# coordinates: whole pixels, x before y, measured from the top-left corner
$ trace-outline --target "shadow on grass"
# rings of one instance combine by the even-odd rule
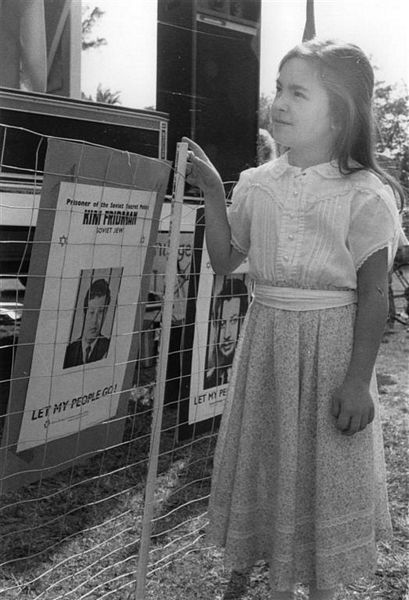
[[[55,475],[51,478],[38,481],[4,496],[0,501],[0,529],[1,533],[0,558],[4,575],[21,573],[29,569],[34,571],[37,565],[42,565],[53,557],[55,548],[86,528],[92,528],[118,515],[126,502],[127,497],[138,490],[143,491],[149,445],[150,416],[151,410],[145,410],[128,416],[123,442],[120,446],[100,452],[85,461]]]

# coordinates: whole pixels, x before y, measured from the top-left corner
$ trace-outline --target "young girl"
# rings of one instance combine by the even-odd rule
[[[211,539],[225,547],[226,565],[242,573],[261,558],[269,563],[272,598],[293,599],[295,583],[309,584],[310,599],[332,599],[339,583],[346,583],[373,572],[376,560],[376,540],[388,537],[391,530],[387,501],[383,447],[374,366],[387,314],[388,274],[398,242],[400,228],[393,188],[398,186],[380,170],[374,158],[371,104],[374,80],[373,71],[361,48],[350,44],[312,40],[291,50],[281,61],[273,109],[274,139],[288,151],[275,160],[242,173],[227,214],[220,176],[198,145],[184,137],[189,145],[187,181],[200,187],[205,197],[207,247],[216,273],[230,273],[248,256],[250,273],[255,282],[254,297],[243,326],[217,444],[209,512]]]

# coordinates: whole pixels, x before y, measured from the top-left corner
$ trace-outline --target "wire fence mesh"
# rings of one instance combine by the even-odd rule
[[[46,460],[53,446],[46,440],[37,462],[31,467],[33,448],[21,453],[8,452],[16,446],[7,433],[7,424],[14,416],[23,417],[24,403],[15,406],[13,392],[19,381],[15,374],[17,350],[23,346],[20,334],[25,314],[38,321],[38,314],[27,305],[27,293],[31,281],[45,276],[33,270],[32,257],[44,242],[35,235],[42,209],[40,198],[47,175],[58,179],[62,173],[44,170],[45,151],[52,138],[8,126],[1,126],[0,221],[0,491],[0,598],[31,600],[129,600],[142,592],[147,599],[164,600],[218,597],[223,579],[222,552],[209,545],[205,536],[213,459],[225,383],[209,386],[219,372],[223,382],[228,375],[233,333],[238,334],[248,295],[238,293],[236,286],[249,287],[245,268],[232,279],[213,276],[203,243],[202,199],[192,193],[183,201],[172,301],[172,313],[166,369],[163,414],[160,424],[160,441],[147,549],[143,589],[138,590],[148,467],[151,462],[151,440],[154,407],[158,383],[158,360],[163,327],[164,296],[171,228],[172,203],[166,197],[156,222],[157,234],[148,247],[154,255],[141,317],[137,329],[130,320],[120,336],[127,337],[139,330],[138,352],[131,358],[132,378],[122,391],[124,410],[109,422],[120,426],[120,436],[112,441],[106,429],[98,448],[82,448],[73,461],[68,445],[50,467]],[[391,509],[394,526],[395,541],[381,546],[379,568],[374,578],[349,587],[342,596],[348,598],[386,597],[397,600],[404,597],[407,565],[405,518],[407,511],[407,487],[404,480],[407,424],[403,416],[407,385],[401,374],[407,372],[407,342],[398,335],[381,349],[380,392],[384,395],[385,441]],[[251,578],[255,587],[248,597],[268,597],[266,566],[256,565]],[[220,312],[223,303],[217,301],[218,292],[227,299],[231,290],[243,300],[232,314]],[[116,181],[107,175],[99,180],[105,190]],[[96,183],[84,171],[76,183]],[[53,282],[58,289],[65,277],[63,270]],[[136,181],[126,186],[128,194],[138,187]],[[90,146],[79,143],[85,155]],[[306,598],[301,589],[296,597]],[[224,352],[215,352],[224,343]],[[228,194],[233,184],[226,184]]]
[[[44,172],[45,153],[51,138],[10,126],[2,126],[1,175],[1,365],[0,388],[2,440],[1,447],[2,458],[0,510],[0,588],[2,597],[32,600],[103,598],[134,598],[142,540],[147,476],[152,450],[152,422],[159,371],[158,359],[163,328],[165,281],[167,274],[173,203],[165,198],[157,224],[157,234],[152,241],[153,262],[138,331],[140,343],[135,357],[130,352],[131,382],[119,395],[126,407],[122,413],[111,410],[103,419],[106,427],[97,447],[77,444],[75,454],[61,452],[57,460],[49,461],[51,443],[46,434],[38,451],[42,458],[30,468],[30,447],[14,453],[16,440],[9,438],[12,417],[22,420],[28,410],[22,397],[18,406],[12,401],[16,369],[16,352],[24,342],[20,334],[21,322],[39,318],[26,303],[26,293],[33,279],[40,278],[45,286],[44,273],[35,272],[30,260],[43,241],[34,235],[43,210],[58,212],[55,207],[42,208],[41,195],[46,178],[66,179],[66,172]],[[206,509],[210,488],[211,471],[219,417],[224,396],[214,392],[225,388],[237,337],[250,290],[243,286],[246,301],[234,312],[224,316],[214,297],[225,294],[225,303],[238,293],[226,279],[213,277],[203,245],[203,219],[200,196],[191,195],[183,202],[171,301],[171,323],[165,369],[163,414],[161,418],[157,474],[155,469],[152,518],[149,524],[148,555],[145,571],[147,598],[164,572],[193,552],[205,552]],[[100,181],[80,168],[73,182],[73,200],[84,182],[100,185],[101,194],[119,182],[105,173]],[[28,138],[35,157],[34,168],[12,151],[16,139],[24,146]],[[53,400],[45,398],[43,414],[37,411],[36,418],[46,420],[52,410]],[[115,330],[113,334],[125,338],[136,334],[130,320],[127,329]],[[54,276],[52,285],[61,292],[65,277],[63,267],[59,278]],[[61,340],[57,335],[52,351],[43,360],[54,360]],[[136,180],[125,186],[128,194],[141,187]],[[109,426],[120,425],[121,435],[111,437]],[[81,146],[80,162],[90,146],[84,142]],[[89,246],[79,240],[80,252],[89,252]],[[125,236],[119,244],[121,254],[128,245]],[[218,370],[225,372],[223,381],[214,377]],[[197,300],[200,291],[205,310],[201,310]],[[204,383],[209,371],[213,373],[212,383]],[[203,265],[208,282],[202,289]],[[204,414],[199,410],[206,401],[210,406]],[[116,151],[112,150],[107,165],[111,166]],[[96,242],[91,254],[101,252]],[[236,279],[245,282],[245,272]]]

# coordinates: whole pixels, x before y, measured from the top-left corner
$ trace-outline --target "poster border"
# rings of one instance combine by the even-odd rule
[[[129,390],[132,386],[142,327],[144,307],[146,301],[153,258],[153,248],[159,223],[162,204],[165,195],[171,169],[171,163],[110,148],[69,141],[57,138],[49,138],[48,144],[40,206],[40,213],[36,228],[28,276],[24,311],[31,316],[26,319],[21,331],[11,380],[8,407],[0,450],[0,463],[2,467],[0,481],[0,492],[6,492],[57,472],[102,449],[122,441],[124,423],[129,397]],[[141,284],[139,300],[136,312],[134,328],[128,356],[133,358],[126,366],[117,412],[114,418],[75,433],[17,453],[16,451],[25,404],[41,305],[56,213],[55,209],[61,182],[127,189],[143,189],[157,192],[153,213]],[[158,166],[162,169],[158,177]]]
[[[205,236],[205,210],[202,206],[197,209],[195,230],[193,238],[193,249],[188,292],[185,328],[184,326],[181,364],[182,364],[178,408],[178,420],[177,435],[179,443],[191,439],[198,435],[210,432],[215,433],[220,423],[221,413],[209,418],[189,425],[191,374],[194,340],[196,325],[197,300],[200,280],[202,258]]]

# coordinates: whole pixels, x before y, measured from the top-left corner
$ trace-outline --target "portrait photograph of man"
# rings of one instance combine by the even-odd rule
[[[123,269],[96,269],[94,270],[82,270],[80,278],[76,307],[74,313],[70,339],[66,349],[63,366],[64,369],[99,361],[107,357],[110,345],[120,279],[117,272]]]
[[[248,288],[244,279],[245,275],[235,276],[215,276],[210,311],[207,351],[206,357],[204,383],[204,390],[229,383],[231,375],[231,369],[236,346],[239,338],[241,326],[249,304],[249,295]]]

